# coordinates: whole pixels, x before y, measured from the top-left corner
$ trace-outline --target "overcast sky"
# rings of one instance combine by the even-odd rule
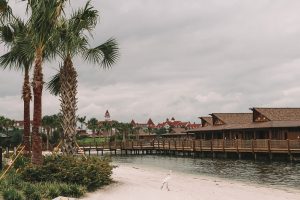
[[[178,120],[199,122],[198,117],[214,112],[249,112],[250,107],[266,106],[281,107],[300,107],[300,1],[292,0],[180,0],[94,0],[93,4],[100,12],[100,21],[94,33],[93,45],[99,44],[111,37],[115,37],[119,43],[121,55],[116,65],[110,70],[102,70],[95,66],[91,66],[77,59],[73,62],[79,74],[78,103],[78,114],[89,118],[94,117],[103,120],[106,109],[110,111],[112,118],[121,121],[129,121],[133,119],[139,122],[145,122],[150,116],[155,123],[174,116]],[[22,72],[0,71],[0,114],[16,119],[22,119],[23,106],[21,98]],[[53,114],[59,112],[59,100],[45,91],[43,98],[43,114]],[[44,64],[45,80],[55,74],[58,63]],[[71,0],[73,9],[83,4],[84,0]],[[25,9],[25,3],[19,3],[13,8],[20,12]],[[5,52],[5,48],[1,46],[0,53]]]

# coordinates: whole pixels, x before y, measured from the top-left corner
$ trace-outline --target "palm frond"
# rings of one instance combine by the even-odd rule
[[[14,36],[13,30],[11,26],[10,25],[6,25],[1,27],[0,28],[0,32],[1,42],[4,42],[6,44],[11,44],[9,43],[13,42]]]
[[[60,73],[58,72],[57,74],[53,76],[49,82],[47,84],[47,88],[51,94],[56,96],[59,95],[60,89]]]
[[[97,64],[104,68],[108,68],[116,62],[119,57],[119,49],[117,41],[115,39],[111,38],[104,43],[94,48],[88,49],[85,53],[85,60],[89,61],[90,63]]]
[[[5,24],[5,22],[9,21],[13,16],[11,7],[8,5],[8,1],[6,0],[0,0],[0,20],[1,24]]]
[[[70,22],[69,25],[73,32],[78,33],[85,30],[90,31],[96,26],[98,20],[99,14],[98,16],[98,12],[90,3],[90,1],[88,1],[84,7],[79,9],[73,13],[69,21]]]

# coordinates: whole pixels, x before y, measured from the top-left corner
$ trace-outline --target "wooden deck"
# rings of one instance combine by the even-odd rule
[[[209,140],[187,140],[172,139],[168,140],[154,140],[150,141],[142,140],[135,140],[123,142],[115,142],[103,143],[99,144],[97,143],[86,146],[81,147],[85,152],[89,152],[94,151],[103,153],[103,151],[109,151],[114,152],[119,151],[127,153],[127,151],[138,153],[142,153],[142,154],[154,151],[155,152],[165,152],[196,153],[206,152],[207,153],[236,153],[240,154],[247,153],[257,154],[261,153],[270,154],[278,154],[295,155],[300,154],[300,140],[270,140],[266,139],[248,140],[225,140],[221,139]]]

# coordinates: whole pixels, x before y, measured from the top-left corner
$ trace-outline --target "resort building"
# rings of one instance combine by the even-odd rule
[[[259,108],[255,107],[249,109],[253,112],[245,113],[213,113],[208,117],[199,117],[201,120],[201,127],[199,128],[188,130],[187,133],[194,133],[196,139],[242,139],[246,140],[255,139],[261,139],[284,140],[288,139],[292,140],[296,139],[300,139],[300,108]]]
[[[104,115],[104,120],[100,121],[98,121],[98,124],[100,128],[98,135],[101,136],[106,136],[104,137],[115,135],[116,131],[114,127],[113,126],[114,123],[118,123],[117,122],[116,120],[112,120],[111,117],[110,113],[107,109]]]
[[[152,130],[156,127],[154,123],[150,117],[147,122],[148,123],[139,123],[134,121],[136,120],[132,120],[130,123],[134,129],[138,130],[138,134],[141,136],[148,135],[152,135]]]

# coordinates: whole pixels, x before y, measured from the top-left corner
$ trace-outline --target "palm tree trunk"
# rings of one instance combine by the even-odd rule
[[[41,136],[39,130],[41,124],[42,110],[42,96],[43,84],[42,63],[42,51],[40,48],[37,52],[34,70],[33,84],[34,104],[33,122],[32,139],[32,163],[35,164],[40,165],[43,163],[42,150],[42,143]]]
[[[68,155],[72,155],[76,154],[76,119],[77,101],[76,97],[77,91],[77,74],[75,70],[70,56],[65,59],[63,67],[60,70],[60,79],[61,83],[60,94],[61,103],[62,121],[63,135],[63,139],[62,152]]]
[[[26,66],[25,69],[24,81],[23,86],[23,96],[22,96],[24,104],[24,128],[23,139],[23,143],[25,147],[24,150],[24,154],[27,156],[31,155],[30,154],[30,114],[30,102],[32,97],[31,94],[31,89],[29,81],[29,67]]]

